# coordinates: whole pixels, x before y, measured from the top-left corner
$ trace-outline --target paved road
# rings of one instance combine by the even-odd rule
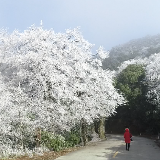
[[[108,136],[108,140],[107,141],[99,142],[96,145],[92,146],[88,146],[77,151],[73,152],[70,153],[64,156],[62,156],[56,159],[57,160],[110,160],[114,159],[119,160],[160,160],[160,148],[156,145],[154,141],[146,138],[140,137],[133,137],[133,141],[131,142],[131,146],[130,151],[126,151],[125,148],[125,144],[123,139],[123,135],[106,135]]]

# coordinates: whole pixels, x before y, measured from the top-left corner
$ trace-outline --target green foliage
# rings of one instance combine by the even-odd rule
[[[156,106],[153,105],[149,103],[149,101],[146,96],[147,90],[147,86],[145,82],[144,83],[145,77],[145,71],[142,65],[139,65],[134,64],[130,65],[119,74],[116,78],[115,82],[115,86],[119,91],[120,93],[121,91],[128,101],[129,102],[125,105],[119,106],[116,110],[117,114],[109,118],[108,124],[106,125],[111,126],[118,127],[117,130],[120,130],[120,125],[122,133],[125,127],[130,127],[131,131],[135,133],[142,133],[151,132],[151,131],[155,132],[158,131],[154,128],[159,125],[155,123],[153,123],[155,119],[154,116],[155,115],[154,111]],[[112,132],[115,129],[111,127],[109,128],[112,128]]]
[[[48,149],[56,151],[60,151],[61,150],[69,147],[73,147],[78,144],[79,144],[80,140],[79,136],[76,134],[69,132],[66,134],[66,137],[60,135],[56,135],[52,133],[48,132],[44,132],[43,130],[41,137],[41,143],[47,147]]]
[[[121,91],[125,96],[127,99],[128,100],[134,99],[138,96],[142,94],[142,87],[144,87],[144,84],[141,82],[144,80],[145,76],[145,72],[143,66],[141,65],[131,64],[133,65],[130,65],[120,73],[117,77],[115,87]]]
[[[73,147],[74,146],[80,143],[80,136],[75,133],[70,133],[72,132],[68,133],[68,135],[66,137],[66,141],[69,145]]]
[[[43,130],[41,137],[41,143],[47,147],[48,149],[56,151],[59,151],[67,147],[67,145],[65,141],[65,138],[60,135],[53,135],[55,134],[48,132],[44,132]]]
[[[64,134],[64,135],[66,142],[72,146],[74,146],[78,144],[79,144],[81,139],[79,138],[81,137],[80,132],[80,125],[78,124],[76,125],[74,125],[76,126],[72,128],[70,132],[66,131]]]

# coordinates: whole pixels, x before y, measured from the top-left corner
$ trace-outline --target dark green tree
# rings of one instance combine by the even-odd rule
[[[119,91],[119,92],[123,93],[127,101],[128,101],[126,105],[120,106],[116,109],[117,112],[118,113],[108,119],[107,123],[109,124],[110,122],[111,129],[110,130],[116,131],[123,132],[125,127],[129,127],[132,132],[137,134],[142,133],[151,132],[155,132],[156,129],[153,126],[154,117],[153,112],[154,111],[156,106],[150,103],[146,96],[147,90],[147,84],[145,81],[145,70],[143,66],[141,65],[133,64],[131,65],[130,65],[119,74],[116,78],[115,82],[115,86]]]

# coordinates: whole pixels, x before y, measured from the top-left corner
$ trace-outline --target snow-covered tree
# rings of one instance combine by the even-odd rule
[[[149,58],[149,62],[147,66],[146,67],[146,76],[148,84],[149,89],[148,96],[148,97],[153,99],[153,103],[159,104],[160,100],[160,53],[152,55]]]
[[[114,72],[102,69],[101,60],[109,54],[100,47],[98,51],[97,50],[98,55],[96,58],[91,55],[93,55],[91,51],[92,44],[85,40],[79,31],[79,29],[66,30],[66,33],[56,33],[52,30],[45,30],[41,27],[35,27],[33,26],[21,33],[15,31],[11,34],[7,34],[6,31],[1,32],[0,37],[0,57],[2,57],[4,61],[0,61],[2,82],[3,86],[1,90],[10,95],[8,102],[4,106],[0,104],[0,108],[8,108],[4,115],[0,114],[3,119],[8,114],[8,120],[1,121],[1,127],[4,123],[8,123],[10,130],[6,130],[2,131],[13,137],[19,137],[17,144],[23,146],[24,133],[33,133],[36,128],[42,128],[45,130],[51,130],[55,131],[57,128],[61,130],[69,129],[79,122],[83,119],[88,123],[91,123],[96,118],[103,116],[108,116],[114,112],[116,107],[124,102],[124,98],[116,90],[113,85]],[[5,91],[5,86],[8,86],[7,91]],[[1,97],[1,102],[5,98]]]

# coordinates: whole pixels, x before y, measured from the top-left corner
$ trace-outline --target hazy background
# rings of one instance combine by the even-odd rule
[[[122,44],[132,39],[139,38],[143,37],[147,35],[152,35],[160,33],[160,0],[0,0],[0,28],[8,28],[8,32],[12,32],[15,28],[22,32],[33,24],[39,27],[41,19],[43,21],[43,25],[46,30],[52,28],[56,32],[65,32],[65,29],[72,29],[78,26],[80,26],[83,36],[91,43],[96,45],[94,49],[97,49],[101,44],[106,50],[110,50],[113,46],[117,45]]]

